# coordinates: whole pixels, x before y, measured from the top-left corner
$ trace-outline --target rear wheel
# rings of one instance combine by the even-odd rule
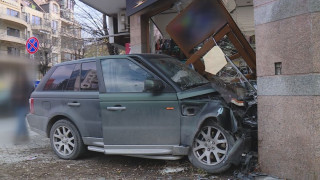
[[[194,139],[194,141],[191,149],[190,149],[188,157],[192,164],[197,167],[205,170],[211,173],[219,173],[224,171],[228,169],[232,164],[225,161],[224,162],[234,143],[232,136],[228,133],[220,126],[214,123],[209,123],[202,126],[199,130]]]
[[[84,145],[81,137],[80,134],[75,126],[70,122],[66,120],[58,120],[52,127],[50,133],[50,138],[51,146],[54,151],[60,158],[65,159],[75,159],[82,155],[85,150],[85,146]]]

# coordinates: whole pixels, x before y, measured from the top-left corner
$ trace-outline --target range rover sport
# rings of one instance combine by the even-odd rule
[[[26,116],[32,130],[49,137],[53,151],[62,159],[76,159],[87,150],[100,152],[105,154],[120,155],[127,155],[137,157],[170,160],[175,160],[187,156],[192,164],[209,172],[214,173],[221,172],[229,168],[232,163],[239,163],[243,138],[235,136],[238,130],[238,123],[232,111],[220,97],[218,93],[205,78],[179,61],[169,56],[161,55],[143,54],[139,55],[125,55],[91,58],[61,63],[55,66],[47,73],[31,96],[30,101],[30,113]]]

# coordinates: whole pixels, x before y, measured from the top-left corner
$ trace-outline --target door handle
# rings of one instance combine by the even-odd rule
[[[126,110],[126,107],[107,107],[107,110],[112,111],[119,111]]]
[[[72,103],[67,103],[68,106],[77,107],[81,105],[80,103],[74,102]]]

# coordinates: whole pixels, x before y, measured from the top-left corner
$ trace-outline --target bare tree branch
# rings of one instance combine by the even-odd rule
[[[106,45],[109,53],[110,55],[117,54],[119,53],[117,48],[112,45],[109,41],[109,38],[103,36],[109,35],[106,15],[101,14],[94,10],[91,10],[91,8],[79,2],[80,3],[76,3],[75,7],[78,11],[75,11],[75,16],[78,20],[80,23],[82,27],[82,31],[90,35],[91,36],[95,37],[95,40],[88,40],[83,43],[86,44],[92,44],[92,42],[95,42],[101,46]]]

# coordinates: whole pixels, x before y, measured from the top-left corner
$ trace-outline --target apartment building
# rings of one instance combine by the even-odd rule
[[[30,57],[30,56],[25,49],[26,40],[33,35],[39,39],[39,50],[35,55],[31,57],[43,64],[47,64],[49,67],[57,63],[79,58],[79,51],[82,47],[81,32],[81,26],[74,19],[74,0],[0,0],[0,54],[5,54]]]

